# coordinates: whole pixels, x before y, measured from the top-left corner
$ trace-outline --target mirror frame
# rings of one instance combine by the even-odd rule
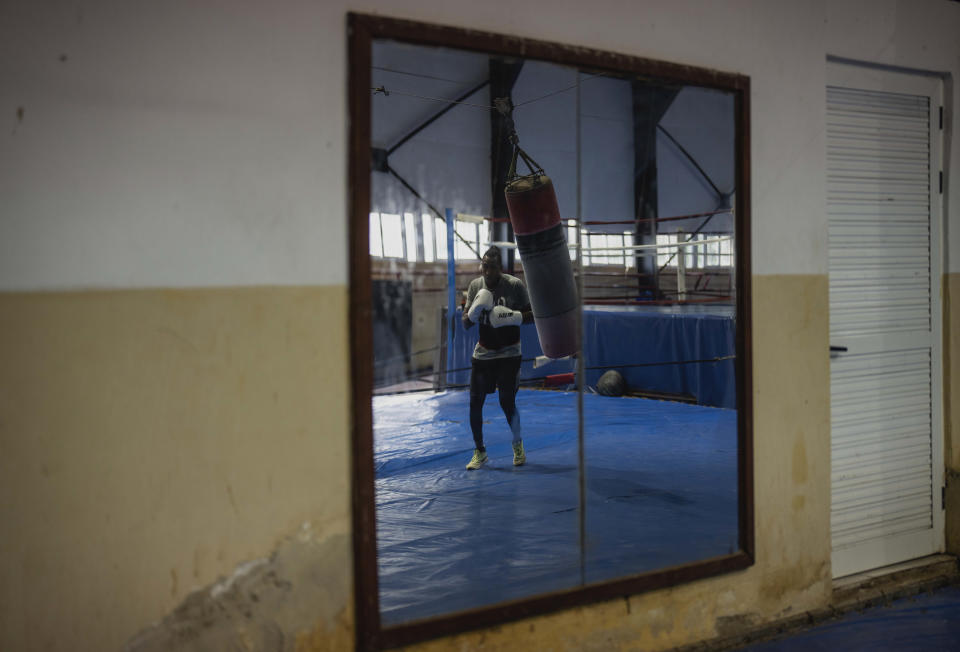
[[[751,289],[750,234],[750,81],[746,76],[545,41],[364,14],[348,13],[348,100],[349,146],[348,188],[350,301],[349,315],[352,391],[352,490],[355,622],[357,650],[368,650],[395,647],[555,611],[677,585],[750,567],[755,561],[752,423]],[[376,39],[389,39],[421,45],[446,47],[542,60],[578,68],[634,75],[718,89],[732,93],[735,98],[736,201],[735,205],[736,353],[735,367],[738,417],[738,527],[741,549],[737,552],[649,572],[446,615],[384,627],[380,620],[377,563],[374,455],[372,421],[373,370],[371,268],[369,253],[369,225],[371,157],[371,74],[372,42]]]

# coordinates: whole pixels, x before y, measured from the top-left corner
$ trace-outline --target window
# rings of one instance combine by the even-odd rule
[[[584,244],[583,265],[607,265],[627,268],[633,266],[634,256],[633,250],[628,250],[625,248],[633,245],[633,234],[627,231],[620,233],[609,234],[605,233],[591,233],[585,229],[581,229],[581,239]]]
[[[379,258],[383,257],[383,248],[380,217],[380,214],[371,212],[369,216],[370,250],[370,255]]]
[[[657,253],[657,266],[661,268],[665,266],[676,266],[675,260],[679,252],[679,247],[668,247],[667,245],[677,242],[677,236],[673,234],[657,234],[656,238],[656,242],[658,246]]]
[[[421,215],[419,224],[414,213],[396,214],[372,212],[369,214],[370,226],[369,247],[370,255],[377,258],[393,258],[404,259],[410,262],[424,262],[445,261],[447,257],[447,229],[445,221],[425,212]],[[456,261],[476,260],[483,244],[480,237],[481,225],[474,219],[458,219],[455,223],[456,236],[454,244]]]
[[[448,257],[447,232],[445,221],[438,219],[433,219],[436,249],[436,260],[446,261]]]
[[[566,232],[568,246],[570,253],[570,257],[572,261],[575,261],[577,256],[577,245],[581,240],[577,237],[579,232],[577,228],[576,220],[570,219],[567,222],[567,234]]]
[[[430,214],[426,213],[421,215],[422,223],[423,242],[424,254],[424,262],[430,263],[435,260],[434,242],[433,219]]]
[[[380,213],[380,217],[383,249],[382,257],[386,258],[404,258],[404,247],[401,216],[397,214]]]
[[[458,236],[455,242],[455,255],[457,260],[468,260],[477,258],[475,251],[479,251],[479,225],[473,222],[455,220],[455,231]]]
[[[678,256],[683,254],[685,267],[689,269],[713,267],[732,267],[734,262],[731,239],[729,234],[721,233],[701,233],[689,235],[684,233],[672,234],[662,234],[657,234],[657,265],[661,268],[665,266],[675,267],[678,263]],[[704,243],[678,247],[668,246],[679,242],[687,242]]]
[[[417,235],[417,231],[415,218],[412,213],[405,213],[404,218],[405,230],[404,234],[405,236],[404,243],[406,254],[406,258],[408,262],[416,262],[423,259],[422,255],[418,256]]]

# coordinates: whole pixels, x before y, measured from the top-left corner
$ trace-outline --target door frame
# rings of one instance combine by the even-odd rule
[[[943,359],[945,330],[943,326],[943,274],[946,267],[946,255],[942,184],[942,177],[944,173],[942,116],[944,100],[943,93],[943,75],[935,72],[886,66],[827,56],[825,88],[831,86],[864,90],[925,96],[930,98],[929,120],[930,128],[930,193],[929,197],[931,312],[931,456],[932,549],[927,554],[945,551],[945,516],[943,498],[945,463],[944,396]],[[842,577],[862,570],[847,571],[845,563],[837,564],[837,554],[832,548],[832,534],[831,530],[831,556],[834,578]],[[884,547],[881,539],[877,545],[878,550]],[[833,502],[833,493],[831,480],[831,511]],[[896,559],[888,563],[896,563],[906,560]],[[826,96],[823,103],[826,110]]]

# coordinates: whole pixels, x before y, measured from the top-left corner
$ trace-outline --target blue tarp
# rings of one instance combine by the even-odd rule
[[[376,482],[377,536],[381,610],[384,623],[390,624],[439,615],[730,553],[738,549],[736,411],[644,399],[584,395],[586,508],[585,553],[581,559],[576,394],[570,392],[521,390],[517,398],[528,462],[522,467],[512,467],[511,434],[494,395],[485,406],[484,438],[491,461],[477,472],[464,470],[473,448],[468,419],[468,392],[420,393],[376,396],[373,403]]]
[[[735,357],[735,320],[732,306],[592,306],[584,308],[584,360],[587,367],[585,381],[591,387],[608,367],[619,370],[631,388],[674,394],[692,395],[700,405],[729,408],[736,408]],[[534,324],[521,326],[521,347],[525,361],[521,370],[521,381],[574,370],[572,361],[559,361],[534,369],[532,359],[542,354]],[[458,311],[454,336],[452,366],[460,371],[450,375],[448,383],[468,384],[470,361],[478,335],[478,328],[464,329]]]

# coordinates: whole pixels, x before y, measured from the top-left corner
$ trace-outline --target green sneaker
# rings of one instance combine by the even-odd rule
[[[523,465],[526,460],[524,449],[522,441],[519,441],[512,444],[514,456],[513,459],[513,465],[518,466]]]
[[[466,470],[472,470],[479,469],[482,465],[488,461],[488,457],[486,452],[482,452],[475,448],[473,456],[471,460],[466,466]]]

